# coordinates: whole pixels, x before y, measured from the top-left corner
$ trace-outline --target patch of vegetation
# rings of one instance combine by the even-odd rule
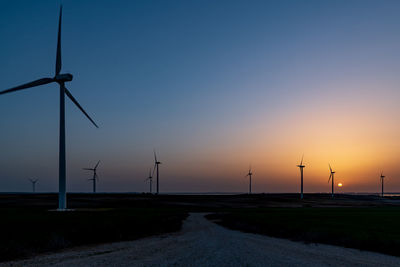
[[[78,210],[71,212],[63,212],[49,211],[42,208],[1,208],[0,233],[0,261],[4,261],[19,258],[29,257],[35,254],[81,245],[131,240],[158,234],[177,231],[181,229],[182,222],[187,216],[187,212],[178,209],[149,207],[143,208],[136,207],[132,208],[119,208]]]
[[[207,218],[214,220],[219,224],[228,228],[242,231],[262,234],[274,237],[286,238],[296,241],[300,241],[316,243],[322,243],[373,251],[391,255],[400,256],[400,227],[397,225],[400,220],[400,207],[394,207],[350,208],[342,207],[340,208],[265,208],[243,209],[234,209],[224,212],[208,215]]]

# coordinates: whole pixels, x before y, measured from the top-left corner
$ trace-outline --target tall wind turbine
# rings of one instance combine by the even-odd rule
[[[330,165],[329,163],[330,173],[330,177],[329,175],[328,184],[331,179],[332,179],[332,199],[334,196],[334,175],[335,173],[332,169]]]
[[[97,129],[98,127],[95,123],[72,95],[69,90],[65,86],[65,82],[69,82],[73,80],[73,75],[69,73],[62,74],[60,73],[62,64],[61,57],[61,32],[62,10],[62,6],[60,7],[58,32],[57,47],[55,70],[55,76],[52,78],[43,78],[15,87],[5,90],[0,92],[0,94],[4,94],[16,91],[38,86],[47,84],[55,82],[59,84],[60,92],[60,103],[59,146],[59,205],[58,210],[66,210],[66,162],[65,139],[65,94],[73,102],[94,125]]]
[[[156,176],[157,174],[156,179],[156,194],[159,194],[159,165],[162,163],[158,161],[157,158],[155,150],[154,151],[154,161],[155,159],[154,164],[153,175],[154,177],[154,173],[155,169],[157,171]]]
[[[83,170],[88,170],[93,171],[93,177],[87,180],[89,180],[93,181],[93,193],[96,193],[96,181],[98,180],[97,169],[98,166],[100,162],[99,160],[98,162],[95,166],[94,168],[83,168]]]
[[[246,176],[244,177],[249,177],[249,194],[252,194],[252,174],[253,174],[251,170],[251,166],[249,166],[249,170]]]
[[[303,165],[303,160],[304,156],[303,154],[301,161],[299,165],[296,166],[299,167],[301,176],[301,199],[303,199],[303,170],[305,167],[305,165]]]
[[[381,184],[381,196],[384,197],[384,181],[385,175],[384,177],[383,173],[382,171],[380,176]]]
[[[152,193],[152,172],[150,167],[149,174],[149,175],[147,179],[146,180],[146,181],[149,180],[149,191],[151,195]]]
[[[38,180],[39,179],[33,179],[29,178],[29,180],[32,184],[32,192],[35,193],[35,187]]]

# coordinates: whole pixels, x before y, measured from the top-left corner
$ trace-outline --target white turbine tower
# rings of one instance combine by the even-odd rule
[[[384,176],[382,171],[380,176],[381,184],[381,196],[383,199],[384,195],[384,180],[385,176]]]
[[[32,192],[35,193],[35,190],[36,184],[38,180],[39,179],[33,179],[29,178],[29,180],[32,184]]]
[[[156,174],[157,175],[156,178],[156,193],[158,196],[159,192],[159,166],[161,163],[161,162],[157,160],[157,158],[155,150],[154,151],[154,161],[155,159],[154,164],[153,175],[154,177],[154,173],[155,169],[157,171]]]
[[[144,181],[147,181],[148,179],[149,183],[149,193],[152,194],[152,177],[153,179],[152,174],[151,167],[149,171],[149,175],[148,178]]]
[[[52,78],[43,78],[9,89],[0,92],[0,94],[4,94],[29,88],[47,84],[55,82],[59,84],[60,92],[60,103],[59,146],[59,203],[58,210],[62,211],[66,209],[67,206],[66,201],[66,162],[65,139],[65,94],[73,102],[94,125],[98,128],[96,124],[89,116],[86,112],[72,95],[69,90],[65,87],[65,83],[72,81],[73,75],[69,73],[62,74],[60,73],[62,64],[61,55],[61,33],[62,11],[62,6],[60,7],[58,33],[57,46],[55,72],[55,76]]]
[[[249,177],[249,194],[252,194],[252,176],[253,174],[251,170],[251,166],[249,166],[249,170],[245,177]]]
[[[332,192],[331,194],[333,199],[334,195],[334,175],[335,173],[332,169],[329,163],[330,173],[330,175],[328,180],[328,184],[329,182],[332,178]]]
[[[303,164],[303,160],[304,156],[303,154],[301,161],[299,165],[296,166],[299,167],[300,171],[301,179],[301,199],[303,199],[303,170],[305,167]]]
[[[93,171],[93,177],[87,180],[89,180],[93,181],[93,193],[96,193],[96,183],[98,179],[97,170],[98,164],[99,166],[100,161],[98,161],[98,162],[95,166],[94,168],[83,168],[83,170],[88,170]]]

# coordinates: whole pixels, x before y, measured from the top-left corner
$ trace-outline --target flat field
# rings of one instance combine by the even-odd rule
[[[234,229],[301,241],[325,243],[374,251],[400,256],[400,228],[396,227],[400,217],[400,200],[395,198],[382,199],[376,196],[339,195],[333,200],[326,194],[307,194],[302,202],[298,198],[298,194],[213,195],[168,195],[128,194],[68,194],[68,207],[75,210],[70,212],[57,212],[53,210],[57,207],[57,194],[0,194],[0,210],[1,214],[0,227],[0,261],[28,257],[39,254],[77,246],[132,240],[158,234],[179,231],[189,212],[200,212],[213,213],[209,217],[221,225]]]

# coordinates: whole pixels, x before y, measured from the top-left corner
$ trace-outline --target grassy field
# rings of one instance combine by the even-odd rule
[[[119,241],[130,240],[152,235],[168,232],[178,231],[181,227],[182,221],[187,217],[187,213],[181,210],[172,208],[164,208],[148,207],[144,208],[135,207],[131,208],[110,208],[102,209],[98,208],[77,210],[73,212],[56,212],[41,208],[1,208],[0,233],[0,261],[4,261],[12,259],[28,257],[36,254],[81,245]]]
[[[396,198],[381,198],[377,196],[338,195],[334,200],[327,194],[307,194],[302,202],[297,194],[211,195],[165,195],[101,193],[93,194],[68,194],[68,207],[76,210],[73,212],[60,212],[48,211],[57,207],[57,194],[0,194],[0,261],[28,257],[37,254],[76,246],[130,240],[162,233],[178,231],[189,212],[216,212],[213,217],[221,219],[220,223],[231,228],[274,236],[309,242],[319,242],[376,251],[400,256],[400,228],[396,228],[400,218],[400,200]]]
[[[212,214],[207,217],[210,219],[216,219],[217,223],[226,227],[247,232],[257,233],[275,237],[286,238],[297,241],[323,243],[379,252],[396,256],[400,256],[400,207],[344,207],[336,208],[330,207],[328,208],[266,208],[244,209],[233,209],[226,212]]]

